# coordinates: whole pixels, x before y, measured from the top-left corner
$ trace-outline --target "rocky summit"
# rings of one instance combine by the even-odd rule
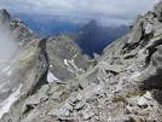
[[[19,51],[11,62],[9,62],[2,66],[1,74],[0,97],[0,122],[162,122],[162,50],[162,2],[159,2],[152,11],[149,12],[142,16],[137,17],[135,21],[132,29],[128,34],[112,43],[106,48],[101,56],[95,59],[92,59],[83,53],[76,43],[72,40],[76,37],[64,35],[42,39],[35,36],[22,22],[15,20],[8,21],[11,28],[11,33],[18,31],[22,33],[15,33],[18,42],[21,43]],[[20,25],[23,26],[24,30],[20,29]]]

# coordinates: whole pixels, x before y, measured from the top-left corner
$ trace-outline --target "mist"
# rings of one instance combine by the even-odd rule
[[[8,61],[11,60],[16,52],[17,48],[16,44],[13,37],[11,35],[11,30],[6,26],[8,25],[6,25],[1,22],[0,23],[0,62],[8,60]]]

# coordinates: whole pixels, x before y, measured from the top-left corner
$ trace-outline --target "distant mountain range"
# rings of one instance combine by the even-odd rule
[[[65,35],[73,34],[74,35],[77,37],[74,41],[82,48],[83,52],[91,56],[92,57],[94,57],[94,54],[101,54],[104,48],[113,41],[118,38],[124,35],[128,32],[129,29],[128,26],[124,25],[118,26],[113,25],[110,27],[104,26],[100,24],[95,20],[86,20],[83,22],[75,22],[75,19],[65,16],[57,16],[59,15],[52,16],[48,15],[22,14],[18,13],[20,14],[14,14],[13,17],[19,18],[22,20],[24,20],[27,25],[35,32],[40,36],[43,37],[60,35],[64,34]],[[84,23],[87,21],[87,24]]]
[[[56,15],[56,16],[45,15],[35,14],[31,15],[33,14],[24,14],[16,13],[18,14],[14,14],[13,17],[19,18],[24,21],[25,21],[26,24],[35,32],[40,36],[42,37],[51,36],[57,35],[64,34],[74,33],[81,28],[82,24],[75,23],[66,19],[67,18],[61,18],[61,17]]]
[[[85,52],[86,53],[92,57],[94,57],[94,54],[97,53],[97,54],[101,54],[104,48],[113,41],[118,38],[122,36],[127,33],[129,29],[128,26],[125,26],[123,25],[119,27],[104,27],[100,25],[94,20],[92,20],[87,24],[82,27],[79,31],[79,35],[77,41],[77,42],[79,45]]]

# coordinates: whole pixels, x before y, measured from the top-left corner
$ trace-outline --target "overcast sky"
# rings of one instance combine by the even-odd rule
[[[37,13],[50,14],[50,15],[55,14],[65,14],[82,15],[97,16],[95,17],[109,18],[109,21],[120,21],[124,23],[125,21],[125,23],[131,20],[136,16],[139,14],[142,14],[149,10],[151,10],[153,6],[158,0],[0,0],[0,8],[5,8],[9,10],[11,12]]]

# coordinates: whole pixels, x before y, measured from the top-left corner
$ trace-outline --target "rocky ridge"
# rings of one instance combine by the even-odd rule
[[[29,80],[33,84],[34,81],[39,81],[34,85],[29,85],[33,89],[38,89],[31,93],[32,90],[26,90],[27,96],[20,99],[14,104],[12,106],[10,110],[1,120],[1,122],[73,122],[162,122],[162,104],[161,100],[162,86],[161,79],[162,81],[161,73],[162,69],[161,64],[162,56],[161,58],[162,48],[161,49],[162,41],[162,26],[161,17],[162,1],[156,5],[154,10],[147,13],[143,16],[139,16],[135,22],[132,31],[122,38],[115,41],[106,48],[103,55],[98,60],[97,64],[89,67],[87,71],[73,78],[70,78],[66,84],[44,84],[47,78],[46,67],[42,75],[35,77],[34,78],[39,78],[39,80]],[[26,78],[33,78],[32,72],[35,68],[31,67]],[[41,53],[45,51],[45,47],[35,46],[39,49],[43,49]],[[38,45],[45,45],[45,40],[38,43]],[[48,53],[49,60],[52,53]],[[33,56],[28,55],[27,60]],[[40,63],[34,62],[41,67]],[[40,79],[43,78],[43,85]],[[43,53],[43,57],[45,57],[46,53]],[[38,73],[36,69],[34,73]],[[21,68],[26,71],[26,68]],[[36,54],[40,54],[40,50],[39,53],[33,53]],[[24,82],[29,81],[25,79]],[[35,87],[39,86],[39,88]]]
[[[4,61],[0,62],[0,68],[1,66],[0,75],[0,89],[1,87],[0,94],[0,118],[7,116],[7,118],[11,115],[11,120],[16,122],[19,118],[19,115],[22,114],[20,110],[24,101],[27,97],[35,93],[42,85],[50,83],[51,84],[53,83],[66,84],[65,80],[66,81],[73,77],[73,78],[77,75],[82,73],[88,68],[86,64],[89,60],[88,56],[83,56],[79,48],[69,37],[63,38],[65,37],[53,37],[42,39],[36,36],[27,26],[24,22],[18,19],[11,19],[9,13],[5,10],[0,10],[0,21],[4,23],[4,28],[11,36],[13,40],[17,45],[18,49],[17,54],[9,61]],[[16,112],[12,109],[12,105],[16,105]],[[7,119],[3,120],[1,121],[9,121]],[[9,113],[5,115],[8,111]],[[12,112],[14,111],[14,115]],[[65,39],[69,38],[68,40]],[[47,47],[46,45],[47,42]],[[25,109],[26,112],[26,108]]]

